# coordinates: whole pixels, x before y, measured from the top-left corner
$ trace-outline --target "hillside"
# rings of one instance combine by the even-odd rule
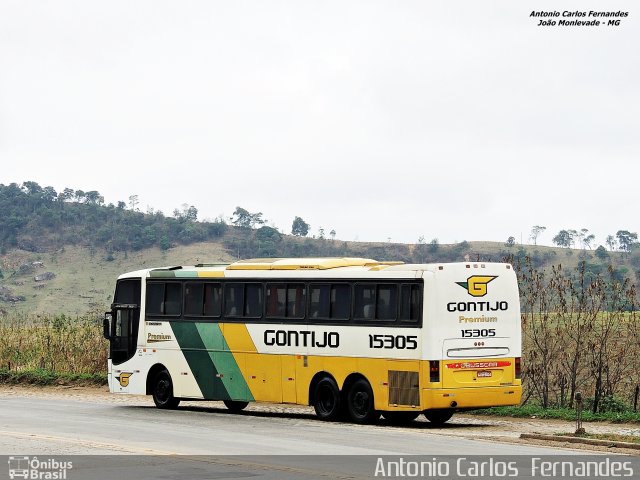
[[[66,314],[79,314],[95,310],[105,310],[111,302],[115,280],[119,274],[140,268],[182,264],[229,262],[242,258],[261,257],[353,256],[385,260],[398,260],[411,263],[463,261],[509,261],[517,265],[528,259],[537,269],[561,264],[566,272],[575,269],[579,261],[584,261],[588,275],[605,274],[610,264],[617,278],[627,277],[635,282],[640,276],[640,249],[636,248],[629,252],[608,252],[601,248],[596,251],[528,245],[508,245],[499,242],[467,241],[451,245],[441,245],[436,241],[414,244],[350,242],[324,238],[319,239],[284,234],[272,227],[260,226],[259,215],[244,211],[245,218],[238,216],[231,226],[219,218],[213,222],[197,222],[197,210],[193,207],[176,210],[173,217],[166,217],[160,212],[144,214],[119,202],[117,206],[106,205],[97,191],[85,192],[68,189],[58,194],[50,187],[43,188],[33,182],[26,182],[21,186],[0,184],[0,314],[11,312]]]
[[[81,246],[67,246],[47,252],[30,252],[13,248],[0,257],[0,266],[4,278],[0,279],[0,312],[44,313],[74,315],[81,314],[91,311],[105,311],[111,302],[116,278],[119,274],[141,268],[183,264],[230,262],[237,260],[221,241],[214,242],[201,242],[188,245],[181,245],[165,250],[155,247],[134,252],[125,252],[114,255],[104,250]],[[549,258],[548,264],[562,263],[564,270],[575,268],[581,256],[592,261],[597,261],[593,252],[574,251],[549,247],[525,247],[521,249],[541,258]],[[505,251],[504,244],[488,242],[470,242],[467,253],[462,254],[458,260],[478,258],[500,260]],[[417,246],[382,244],[355,243],[348,246],[351,253],[364,255],[372,249],[387,253],[383,256],[369,256],[374,258],[392,260],[402,256],[392,254],[396,248],[400,253]],[[622,263],[618,265],[619,272],[628,272],[628,267]],[[598,262],[588,264],[604,270],[605,264]],[[614,261],[623,260],[620,253],[612,255]],[[443,251],[455,249],[455,246],[439,246]]]

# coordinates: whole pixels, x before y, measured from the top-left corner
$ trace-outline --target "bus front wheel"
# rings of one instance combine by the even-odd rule
[[[173,396],[173,386],[171,376],[167,370],[161,370],[156,376],[153,386],[152,397],[157,408],[166,409],[176,409],[180,402],[181,401]]]
[[[323,420],[332,421],[337,419],[340,415],[340,393],[336,383],[332,378],[326,377],[320,380],[316,385],[314,391],[314,401],[313,406],[318,417]]]
[[[425,417],[432,423],[436,425],[441,425],[448,421],[453,415],[453,411],[441,410],[432,410],[424,412]]]
[[[352,421],[356,423],[368,423],[378,419],[380,414],[374,407],[374,396],[369,382],[363,379],[359,379],[350,388],[347,395],[347,407],[349,415]]]

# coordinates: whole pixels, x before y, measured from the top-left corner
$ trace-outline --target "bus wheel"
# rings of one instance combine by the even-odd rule
[[[223,402],[228,409],[233,412],[239,412],[243,410],[247,407],[249,402],[238,401],[228,400],[224,400]]]
[[[436,425],[441,425],[448,421],[453,415],[453,411],[441,410],[432,410],[424,412],[425,417],[432,423]]]
[[[179,404],[180,400],[173,396],[173,387],[171,377],[167,370],[162,370],[156,375],[152,392],[153,399],[156,407],[163,409],[175,409]]]
[[[380,413],[374,409],[374,396],[369,382],[361,378],[355,382],[348,391],[347,400],[347,407],[349,415],[352,421],[356,423],[369,423],[379,418]]]
[[[330,421],[336,420],[340,414],[340,393],[336,383],[332,378],[326,377],[320,380],[316,385],[314,391],[314,408],[317,415],[320,419]]]
[[[386,411],[382,412],[382,416],[390,423],[395,424],[404,424],[409,423],[416,419],[419,416],[420,412],[404,411]]]

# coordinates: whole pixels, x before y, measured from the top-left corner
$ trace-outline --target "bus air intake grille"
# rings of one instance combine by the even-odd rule
[[[389,405],[420,406],[419,389],[419,376],[418,372],[408,371],[389,371]]]

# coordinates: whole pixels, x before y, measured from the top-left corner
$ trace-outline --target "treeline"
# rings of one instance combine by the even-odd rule
[[[154,246],[166,249],[177,243],[185,244],[217,238],[224,234],[228,226],[223,222],[200,223],[195,221],[193,207],[174,212],[174,217],[166,217],[162,212],[144,213],[131,209],[123,202],[105,205],[104,198],[97,192],[66,189],[58,194],[52,187],[42,187],[35,182],[25,182],[20,186],[14,183],[5,186],[0,183],[0,250],[5,251],[13,246],[28,251],[42,251],[66,245],[80,245],[104,248],[108,252],[133,251]]]
[[[109,260],[118,252],[135,251],[151,247],[157,247],[166,250],[176,245],[205,241],[221,241],[232,256],[239,258],[257,257],[314,256],[362,256],[377,259],[401,260],[406,262],[459,261],[471,253],[471,247],[466,241],[450,246],[442,246],[435,239],[428,244],[421,240],[417,245],[382,243],[376,244],[350,243],[328,238],[309,238],[303,235],[284,235],[275,228],[262,225],[261,213],[253,214],[238,206],[230,225],[221,217],[212,222],[197,222],[197,208],[184,205],[169,217],[159,211],[143,213],[136,208],[138,198],[133,194],[129,199],[129,203],[105,204],[103,196],[97,191],[84,191],[67,188],[60,192],[49,186],[43,187],[29,180],[21,185],[14,183],[7,185],[0,184],[0,253],[14,247],[33,252],[40,252],[68,245],[79,245],[105,249]]]

